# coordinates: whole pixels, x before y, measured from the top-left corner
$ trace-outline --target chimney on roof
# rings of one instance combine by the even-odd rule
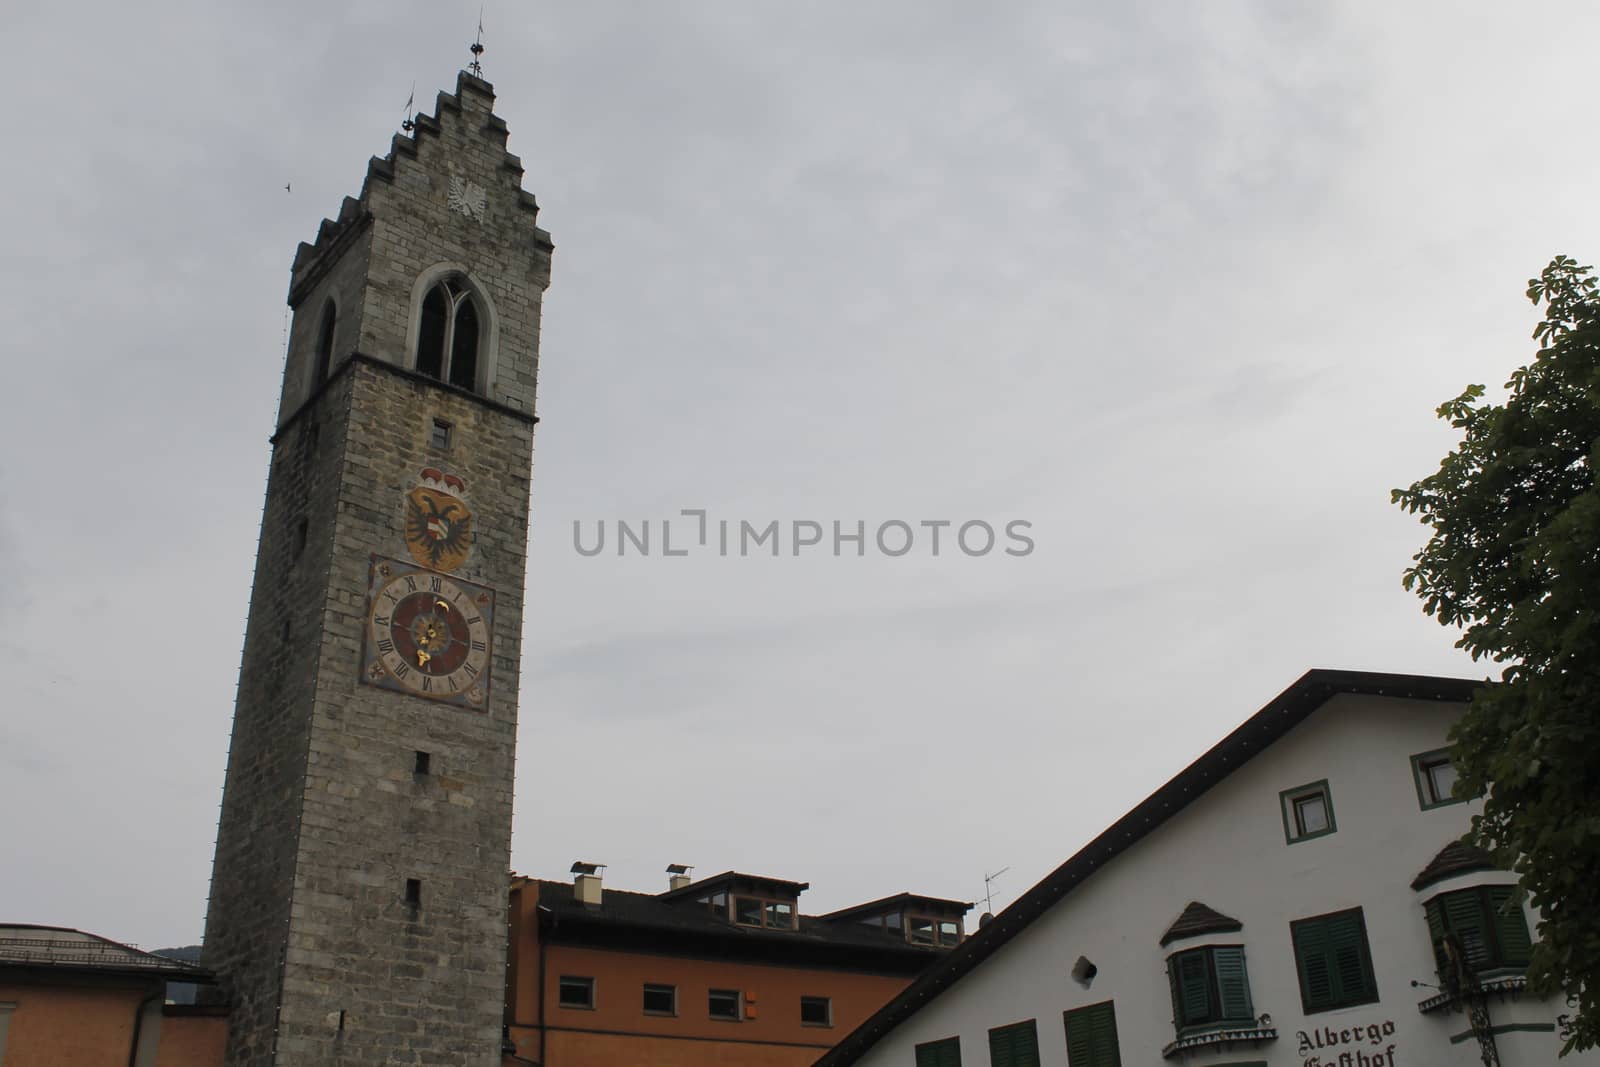
[[[587,906],[598,907],[602,899],[602,877],[601,873],[606,865],[577,861],[572,864],[571,871],[575,876],[574,883],[574,896],[577,901]]]
[[[666,869],[669,876],[669,892],[683,888],[691,883],[691,878],[689,872],[693,870],[693,865],[669,864]]]

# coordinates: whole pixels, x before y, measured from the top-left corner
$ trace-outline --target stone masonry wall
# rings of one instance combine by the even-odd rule
[[[220,993],[231,1000],[230,1064],[269,1064],[281,965],[286,945],[316,669],[323,640],[323,608],[329,575],[350,393],[348,375],[341,375],[274,441],[245,640],[207,916],[203,962],[224,978]]]
[[[353,365],[348,465],[341,489],[303,810],[280,1026],[280,1062],[287,1064],[491,1064],[499,1062],[516,715],[532,432],[531,422],[446,389],[362,361]],[[370,557],[408,558],[400,533],[403,496],[422,467],[447,467],[465,480],[476,533],[472,557],[454,575],[495,589],[490,695],[484,711],[469,710],[359,683]],[[452,423],[452,446],[442,453],[428,444],[434,417]],[[405,903],[406,879],[421,879],[421,907]],[[412,773],[417,750],[430,753],[430,774]]]
[[[295,310],[252,599],[207,924],[206,957],[234,999],[227,1063],[232,1067],[345,1064],[499,1065],[514,755],[540,306],[552,247],[537,219],[487,84],[465,74],[411,138],[396,138],[389,157],[371,162],[364,187],[296,258],[290,297]],[[452,706],[360,682],[369,570],[375,555],[410,562],[402,536],[404,496],[426,466],[461,476],[475,525],[472,554],[452,576],[494,588],[490,695],[482,710]],[[418,377],[408,339],[417,311],[412,298],[419,277],[442,264],[456,265],[491,304],[497,343],[484,336],[479,359],[492,361],[486,398]],[[324,386],[309,380],[322,310],[331,293],[338,307],[332,374]],[[483,210],[464,213],[450,204],[451,181],[483,190]],[[435,418],[452,426],[447,449],[430,441]],[[421,905],[405,902],[406,879],[421,880]],[[430,753],[430,774],[412,773],[418,751]]]

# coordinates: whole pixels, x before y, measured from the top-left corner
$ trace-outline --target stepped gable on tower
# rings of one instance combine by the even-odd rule
[[[534,407],[533,361],[512,364],[506,354],[537,352],[537,307],[530,308],[526,292],[547,288],[553,244],[549,233],[537,225],[538,200],[521,185],[525,170],[520,157],[507,150],[508,124],[493,112],[493,85],[462,71],[454,93],[440,92],[433,115],[417,114],[411,134],[394,134],[387,155],[370,158],[358,197],[346,197],[335,217],[321,221],[315,240],[297,247],[287,301],[298,312],[310,305],[332,304],[336,321],[331,369],[353,354],[401,367],[413,365],[421,290],[446,268],[480,289],[488,362],[474,388],[480,395],[530,415]],[[295,315],[278,429],[292,421],[321,380],[310,362],[322,313],[311,307],[312,314]]]
[[[448,113],[459,115],[462,110],[462,94],[470,90],[493,98],[493,86],[487,82],[462,70],[459,75],[455,93],[439,91],[433,116],[417,113],[412,134],[397,133],[393,136],[389,152],[384,156],[371,156],[359,198],[345,197],[336,218],[322,220],[314,242],[299,244],[292,268],[291,295],[300,289],[317,261],[349,231],[370,221],[368,211],[369,195],[375,182],[393,183],[396,178],[397,165],[401,159],[417,160],[419,144],[425,135],[438,138],[441,132],[441,117]],[[529,212],[531,220],[536,220],[539,209],[535,195],[521,187],[524,170],[520,157],[504,149],[504,142],[509,135],[508,126],[502,118],[490,112],[484,126],[499,136],[502,148],[501,164],[516,195],[516,209]],[[553,248],[549,233],[535,226],[534,240],[547,248]]]

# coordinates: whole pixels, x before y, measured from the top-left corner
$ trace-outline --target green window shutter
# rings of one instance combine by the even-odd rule
[[[1377,991],[1360,910],[1353,910],[1291,924],[1304,1008],[1308,1013],[1377,1000]]]
[[[1210,1001],[1210,985],[1206,962],[1206,949],[1180,953],[1174,960],[1177,969],[1181,1008],[1180,1025],[1189,1025],[1211,1021],[1214,1015]]]
[[[1351,1004],[1377,995],[1372,977],[1364,932],[1358,913],[1344,913],[1328,920],[1328,942],[1332,955],[1335,995],[1339,1004]]]
[[[1117,1038],[1114,1009],[1112,1002],[1108,1001],[1094,1007],[1089,1019],[1094,1049],[1094,1059],[1095,1067],[1120,1067],[1120,1053]]]
[[[1492,965],[1490,935],[1483,896],[1476,889],[1443,894],[1439,899],[1448,932],[1455,937],[1465,955],[1468,968],[1475,972],[1487,969]]]
[[[1069,1067],[1120,1067],[1120,1053],[1117,1040],[1114,1005],[1108,1001],[1064,1013]]]
[[[1089,1020],[1082,1009],[1065,1013],[1065,1019],[1068,1059],[1069,1067],[1094,1067],[1094,1044]]]
[[[1489,908],[1501,951],[1500,963],[1506,966],[1526,967],[1529,961],[1532,944],[1521,902],[1521,893],[1513,886],[1495,886],[1488,889]]]
[[[1293,938],[1305,1010],[1311,1012],[1327,1009],[1335,1004],[1335,992],[1330,950],[1325,923],[1311,921],[1295,925]]]
[[[1435,958],[1437,973],[1443,980],[1448,968],[1448,959],[1444,945],[1445,933],[1445,926],[1439,899],[1427,901],[1424,908]]]
[[[1243,947],[1219,947],[1211,950],[1220,998],[1220,1015],[1223,1020],[1232,1021],[1253,1020],[1254,1016],[1245,967]]]
[[[990,1030],[989,1037],[991,1067],[1040,1067],[1035,1020],[1028,1021]]]
[[[916,1067],[961,1067],[959,1039],[955,1037],[934,1042],[918,1045],[915,1050]]]
[[[1013,1067],[1041,1067],[1035,1023],[1030,1020],[1025,1029],[1019,1029],[1014,1037],[1013,1054]]]
[[[1011,1036],[1009,1030],[990,1030],[989,1035],[990,1067],[1012,1067],[1011,1053],[1012,1049]]]

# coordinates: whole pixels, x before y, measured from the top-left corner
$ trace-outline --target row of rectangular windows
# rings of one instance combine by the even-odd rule
[[[709,1018],[726,1021],[739,1021],[756,1018],[755,997],[737,990],[711,989],[708,993],[707,1010]],[[596,1007],[596,979],[588,976],[561,975],[558,987],[558,1004],[564,1008],[592,1010]],[[669,984],[643,983],[640,1009],[647,1015],[676,1017],[678,1013],[677,986]],[[832,1027],[831,998],[823,996],[800,996],[799,1001],[799,1018],[802,1025]]]
[[[1441,893],[1425,903],[1428,928],[1442,987],[1452,990],[1464,971],[1474,975],[1526,968],[1532,945],[1516,887],[1492,885]],[[1306,1015],[1380,1000],[1361,907],[1290,923],[1303,1009]],[[1175,1028],[1179,1037],[1205,1031],[1256,1026],[1242,945],[1223,945],[1184,950],[1167,959]],[[1069,1067],[1121,1067],[1112,1001],[1064,1012]],[[990,1067],[1038,1067],[1039,1059],[1034,1019],[989,1030]],[[915,1046],[916,1067],[961,1067],[959,1038],[954,1037]]]
[[[1069,1064],[1073,1067],[1121,1067],[1113,1002],[1106,1001],[1063,1013]],[[991,1067],[1040,1067],[1036,1020],[1028,1020],[988,1030],[989,1056]],[[915,1046],[915,1067],[961,1067],[960,1038],[952,1037]]]
[[[1329,785],[1325,779],[1281,792],[1280,798],[1286,840],[1291,844],[1334,833],[1337,829]],[[1420,808],[1426,810],[1463,801],[1453,795],[1457,774],[1446,748],[1410,756],[1410,762]]]

